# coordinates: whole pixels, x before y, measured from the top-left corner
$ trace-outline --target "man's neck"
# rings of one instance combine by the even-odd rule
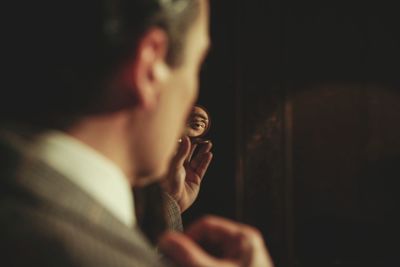
[[[115,163],[124,173],[130,180],[130,183],[133,184],[134,162],[130,162],[129,147],[130,146],[129,141],[132,138],[127,131],[127,122],[128,118],[126,114],[122,113],[114,113],[109,115],[88,117],[81,120],[67,131],[67,133],[94,149]]]

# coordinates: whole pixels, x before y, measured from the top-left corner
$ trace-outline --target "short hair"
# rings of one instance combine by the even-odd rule
[[[159,27],[165,31],[169,39],[169,43],[166,60],[169,65],[176,66],[180,64],[184,52],[183,45],[184,35],[199,11],[199,0],[93,0],[39,1],[8,3],[12,7],[8,9],[10,26],[3,38],[6,44],[7,60],[3,61],[3,68],[8,70],[2,86],[0,100],[0,120],[30,123],[53,127],[66,127],[84,115],[103,111],[100,107],[103,99],[109,89],[107,82],[120,67],[134,57],[138,41],[150,27]]]

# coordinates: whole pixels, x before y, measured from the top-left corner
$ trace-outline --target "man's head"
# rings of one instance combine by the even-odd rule
[[[155,173],[159,175],[166,171],[169,163],[169,159],[174,152],[178,140],[184,132],[185,124],[187,118],[197,97],[199,72],[203,60],[206,54],[209,45],[208,26],[208,2],[204,0],[198,0],[199,12],[188,29],[182,40],[181,53],[177,55],[180,60],[171,65],[165,60],[166,50],[168,46],[168,35],[156,28],[149,30],[140,41],[134,71],[134,77],[137,88],[150,89],[139,93],[144,97],[143,102],[145,109],[137,114],[144,115],[139,129],[133,131],[140,134],[135,140],[136,149],[140,151],[141,158],[136,160],[143,166],[150,166],[147,170],[143,169],[144,175],[158,169]]]
[[[0,98],[1,120],[39,125],[44,128],[60,128],[69,129],[84,122],[88,124],[94,118],[124,113],[122,121],[128,136],[132,136],[125,154],[129,154],[136,164],[134,176],[161,175],[165,170],[176,143],[183,129],[186,117],[190,111],[197,95],[198,74],[201,62],[208,46],[208,0],[117,0],[90,1],[70,0],[68,1],[46,1],[46,4],[30,1],[23,7],[10,7],[13,27],[6,35],[5,42],[9,49],[6,63],[9,71],[5,74],[10,80],[10,87],[2,92]]]

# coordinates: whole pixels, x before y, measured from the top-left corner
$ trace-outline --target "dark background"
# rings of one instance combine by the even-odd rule
[[[258,227],[262,232],[277,266],[323,266],[400,266],[397,259],[399,235],[400,125],[400,19],[395,1],[373,1],[217,0],[211,0],[212,48],[202,73],[202,86],[199,103],[209,108],[213,122],[209,136],[214,144],[214,160],[205,178],[199,198],[192,208],[183,215],[186,224],[204,214],[216,214],[242,221]]]

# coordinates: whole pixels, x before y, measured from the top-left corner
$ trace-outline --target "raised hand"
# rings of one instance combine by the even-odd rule
[[[166,179],[162,182],[162,186],[167,193],[176,200],[182,212],[192,205],[199,193],[201,182],[205,174],[212,159],[212,154],[210,151],[212,146],[211,142],[192,145],[188,137],[184,137],[180,143],[176,154],[172,160],[170,166]],[[197,146],[200,146],[194,155],[192,155]]]

